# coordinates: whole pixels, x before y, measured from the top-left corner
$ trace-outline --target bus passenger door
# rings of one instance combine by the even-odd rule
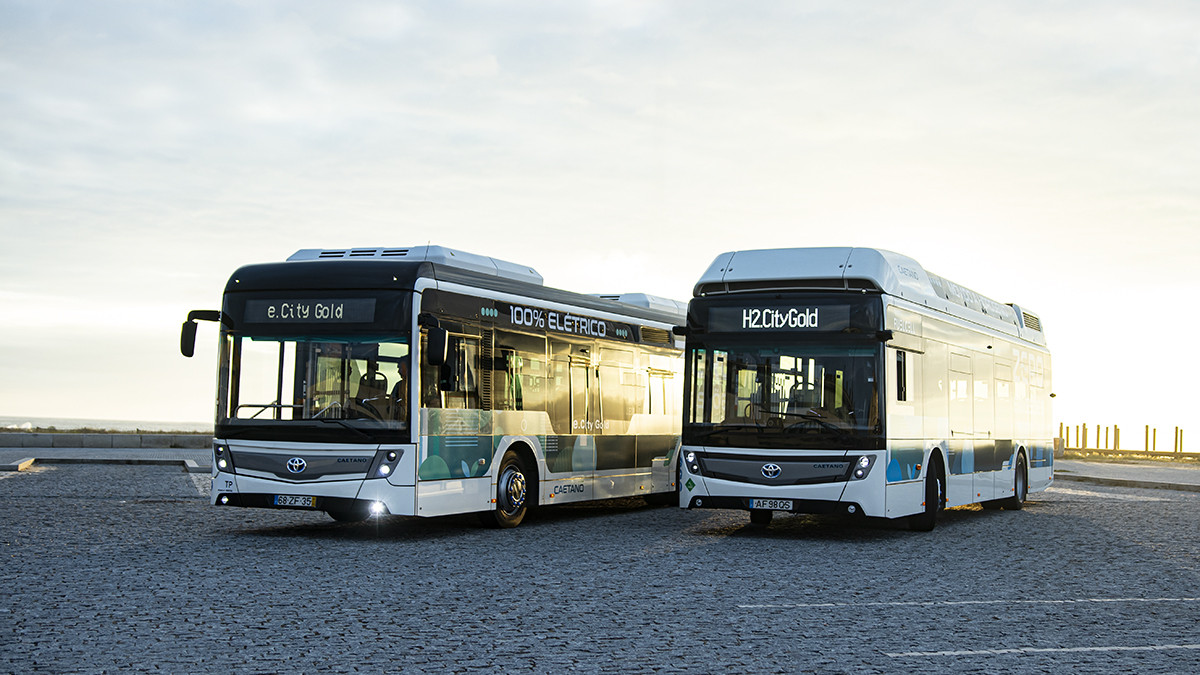
[[[592,398],[586,347],[579,344],[551,339],[550,376],[547,380],[546,408],[554,433],[546,437],[544,451],[548,475],[544,493],[551,503],[592,499],[592,479],[596,464],[596,450],[594,440],[588,430],[589,423],[594,424],[594,417],[591,413]]]
[[[570,366],[571,416],[571,432],[574,445],[572,456],[572,472],[577,475],[586,474],[590,483],[598,464],[598,455],[596,441],[600,431],[597,427],[598,417],[593,409],[598,406],[599,400],[595,375],[588,361],[572,359]],[[598,499],[603,495],[595,494]]]
[[[973,404],[971,356],[953,352],[949,353],[948,389],[949,403],[948,407],[950,436],[948,440],[947,497],[948,505],[960,505],[976,502],[973,480],[975,468]]]
[[[994,424],[995,411],[994,402],[993,360],[990,355],[977,354],[972,357],[973,367],[973,410],[975,469],[973,484],[976,501],[993,499],[995,495],[995,472],[1001,468],[997,463]]]

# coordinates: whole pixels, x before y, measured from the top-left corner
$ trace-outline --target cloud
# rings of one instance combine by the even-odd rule
[[[1041,310],[1040,296],[1081,278],[1098,297],[1116,285],[1197,287],[1188,272],[1196,257],[1200,149],[1190,139],[1200,112],[1198,29],[1200,12],[1187,2],[975,5],[929,1],[884,4],[629,2],[360,2],[0,3],[0,237],[0,301],[28,316],[22,330],[69,331],[56,315],[106,327],[113,307],[123,316],[154,316],[172,331],[189,308],[212,307],[233,268],[312,246],[441,243],[530,263],[560,287],[610,290],[597,269],[645,279],[632,289],[679,296],[717,252],[741,247],[852,244],[892,247],[983,293],[1015,296]]]

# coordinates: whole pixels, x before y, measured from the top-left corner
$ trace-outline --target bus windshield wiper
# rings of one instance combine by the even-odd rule
[[[345,420],[338,418],[312,418],[312,421],[316,421],[329,424],[337,424],[348,430],[352,431],[369,440],[374,440],[374,437],[358,428],[349,424]]]

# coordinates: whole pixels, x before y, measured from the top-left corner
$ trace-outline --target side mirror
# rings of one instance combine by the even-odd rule
[[[197,329],[196,320],[212,321],[216,322],[221,320],[221,312],[213,310],[193,310],[188,315],[187,319],[182,325],[181,329],[180,348],[181,354],[185,357],[191,358],[194,354],[195,340]]]
[[[429,327],[427,331],[425,358],[427,364],[433,366],[439,366],[444,364],[447,358],[448,338],[448,334],[445,329],[438,327]]]
[[[192,321],[187,321],[182,324],[181,330],[180,347],[181,354],[185,357],[190,358],[194,356],[195,341],[197,330],[197,324]]]

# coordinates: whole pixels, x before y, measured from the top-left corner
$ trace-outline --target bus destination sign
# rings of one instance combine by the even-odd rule
[[[796,306],[716,307],[709,308],[709,326],[711,331],[718,332],[799,331],[840,331],[850,326],[850,305],[801,305]]]
[[[245,311],[245,322],[250,323],[369,323],[375,320],[375,298],[337,299],[325,299],[247,300]]]

